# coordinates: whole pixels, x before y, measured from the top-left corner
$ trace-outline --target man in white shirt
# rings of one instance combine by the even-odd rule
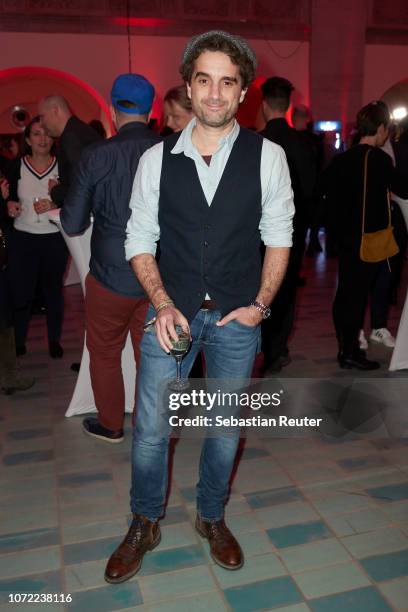
[[[170,352],[178,337],[175,326],[179,325],[192,339],[191,349],[182,362],[183,375],[187,375],[199,350],[204,352],[208,378],[242,379],[250,377],[260,338],[260,321],[269,314],[269,306],[284,277],[291,243],[293,204],[289,173],[282,148],[237,125],[235,115],[256,72],[256,58],[245,41],[228,33],[215,31],[195,36],[185,48],[181,69],[195,117],[181,133],[172,136],[143,155],[136,175],[130,204],[132,211],[127,230],[126,255],[151,302],[147,318],[155,317],[155,327],[148,327],[141,344],[141,366],[138,381],[137,419],[133,441],[131,506],[134,518],[127,535],[108,562],[104,580],[113,583],[123,582],[139,571],[144,554],[160,542],[159,519],[164,512],[167,483],[168,432],[159,426],[158,391],[161,382],[174,377],[175,364]],[[208,539],[213,560],[225,569],[236,570],[243,566],[242,549],[224,522],[224,508],[239,438],[239,431],[206,438],[202,449],[197,497],[196,529],[201,536]],[[262,267],[260,249],[261,239],[266,243],[266,254]],[[160,263],[155,260],[156,241],[160,238]]]

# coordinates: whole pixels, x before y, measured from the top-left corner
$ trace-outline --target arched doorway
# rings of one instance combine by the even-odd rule
[[[19,128],[12,120],[13,108],[19,107],[28,113],[29,118],[38,115],[37,105],[40,99],[46,95],[55,94],[64,96],[70,105],[74,114],[86,122],[97,119],[102,122],[108,136],[112,135],[112,126],[109,109],[105,100],[90,86],[73,75],[55,69],[27,66],[0,70],[0,134],[15,134],[24,130],[24,124]],[[73,266],[68,266],[65,284],[71,284],[79,282],[78,274]]]
[[[389,109],[391,113],[398,108],[404,108],[408,111],[408,79],[403,79],[395,84],[387,90],[380,98],[387,104]]]
[[[69,103],[74,113],[86,122],[97,119],[102,122],[108,135],[112,134],[112,127],[108,105],[101,95],[87,84],[71,74],[50,68],[26,66],[0,70],[0,134],[20,131],[11,120],[12,109],[16,106],[23,107],[32,117],[37,115],[37,103],[43,97],[50,94],[56,94],[64,96]]]

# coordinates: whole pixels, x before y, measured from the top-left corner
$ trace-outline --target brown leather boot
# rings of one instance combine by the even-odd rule
[[[142,515],[134,514],[133,520],[127,534],[122,542],[110,557],[106,568],[104,577],[107,582],[112,583],[120,583],[126,581],[137,573],[141,566],[143,557],[146,552],[155,548],[160,542],[161,537],[160,528],[157,522],[152,522]]]
[[[198,533],[209,541],[211,556],[216,563],[225,569],[230,570],[236,570],[242,567],[244,563],[244,558],[242,550],[239,544],[228,528],[223,520],[212,522],[204,521],[197,515],[195,526]]]

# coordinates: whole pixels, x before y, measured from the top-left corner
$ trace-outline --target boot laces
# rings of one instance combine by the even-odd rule
[[[211,537],[219,543],[222,544],[226,544],[230,537],[230,535],[227,529],[223,520],[215,522],[213,524],[212,522],[209,530]]]
[[[147,527],[143,520],[139,518],[140,519],[133,519],[132,523],[129,530],[126,540],[126,543],[134,550],[142,541],[147,531]]]

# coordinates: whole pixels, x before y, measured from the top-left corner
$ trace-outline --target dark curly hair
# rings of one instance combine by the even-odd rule
[[[256,69],[256,59],[254,53],[243,39],[224,32],[213,31],[193,38],[185,50],[182,63],[179,70],[184,82],[191,83],[195,62],[198,57],[205,51],[210,51],[214,52],[218,51],[226,54],[234,65],[238,66],[242,82],[242,88],[247,89],[255,77]]]

